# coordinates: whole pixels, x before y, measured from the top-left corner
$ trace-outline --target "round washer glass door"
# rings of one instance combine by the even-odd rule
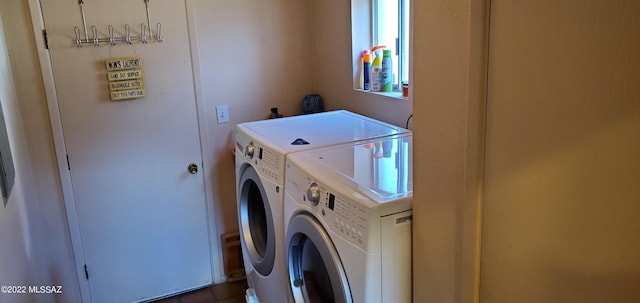
[[[339,303],[351,303],[352,299],[347,279],[342,265],[333,243],[324,229],[312,215],[303,213],[292,218],[287,229],[287,263],[289,275],[289,281],[295,302],[322,303],[332,302]]]
[[[243,171],[239,182],[238,213],[240,225],[240,231],[244,245],[247,251],[254,269],[263,276],[269,275],[273,268],[275,260],[275,229],[270,205],[263,185],[258,174],[253,167],[249,165]]]

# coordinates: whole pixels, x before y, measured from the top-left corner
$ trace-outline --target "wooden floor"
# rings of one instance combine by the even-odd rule
[[[223,283],[175,296],[152,302],[153,303],[245,303],[245,292],[248,286],[247,287],[246,278],[240,281],[229,283]]]

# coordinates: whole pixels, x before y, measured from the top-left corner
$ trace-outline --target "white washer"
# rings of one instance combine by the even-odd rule
[[[286,160],[285,215],[287,262],[290,284],[295,302],[337,302],[396,303],[411,302],[412,296],[411,292],[412,158],[412,134],[405,134],[364,142],[352,143],[290,154]]]
[[[236,134],[236,174],[238,217],[244,263],[249,286],[254,288],[257,296],[262,303],[281,303],[290,301],[290,293],[285,263],[284,216],[285,158],[289,153],[338,144],[408,132],[408,130],[346,111],[342,110],[322,113],[238,124]]]

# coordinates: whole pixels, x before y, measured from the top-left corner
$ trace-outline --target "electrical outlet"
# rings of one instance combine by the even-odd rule
[[[217,107],[216,105],[217,118],[217,122],[218,124],[227,123],[229,122],[229,112],[228,105],[218,105]]]

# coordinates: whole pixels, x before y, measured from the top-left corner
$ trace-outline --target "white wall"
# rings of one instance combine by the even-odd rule
[[[51,143],[45,103],[39,78],[33,73],[38,71],[37,60],[31,50],[34,46],[29,44],[31,33],[31,25],[26,13],[26,3],[10,1],[0,3],[0,14],[2,21],[0,33],[0,99],[4,112],[16,170],[16,182],[7,205],[0,212],[0,285],[63,285],[63,294],[54,296],[27,294],[16,295],[0,294],[0,301],[5,302],[71,302],[79,300],[78,286],[71,262],[71,253],[63,206],[59,192]],[[17,65],[22,67],[12,73],[11,66]]]
[[[414,299],[418,302],[475,302],[477,292],[479,257],[480,208],[482,200],[482,173],[485,88],[486,29],[487,5],[489,1],[449,1],[430,0],[414,2],[413,88],[414,130],[414,209],[413,249]]]
[[[7,130],[14,157],[14,163],[16,170],[16,182],[9,200],[6,206],[0,210],[0,240],[2,244],[0,248],[0,265],[3,269],[0,273],[0,285],[25,285],[31,278],[33,267],[30,260],[35,252],[31,238],[32,228],[37,230],[41,227],[32,221],[34,211],[27,210],[27,202],[24,196],[24,186],[33,187],[33,180],[25,177],[25,172],[29,173],[29,164],[23,155],[24,149],[24,135],[20,122],[13,83],[13,77],[11,73],[4,32],[4,28],[2,28],[0,39],[0,97],[7,126]],[[8,296],[2,294],[3,300]]]
[[[480,302],[637,302],[640,298],[640,151],[640,5],[632,1],[587,2],[578,0],[559,1],[496,1],[492,3],[487,125],[485,190],[483,217]]]
[[[195,24],[200,66],[201,90],[203,96],[206,130],[208,134],[205,159],[209,158],[213,187],[215,208],[217,212],[217,229],[220,234],[238,230],[235,191],[234,163],[232,151],[235,146],[235,127],[237,123],[268,118],[271,107],[277,107],[283,115],[295,115],[301,113],[301,102],[305,95],[313,92],[313,76],[310,58],[312,39],[311,8],[308,0],[225,1],[196,0],[195,5]],[[230,124],[217,124],[215,105],[229,104]]]
[[[491,1],[491,37],[487,44],[488,1],[429,1],[415,2],[414,75],[414,150],[420,153],[414,160],[414,204],[414,301],[421,302],[632,302],[638,299],[638,202],[640,122],[638,41],[638,5],[627,1],[616,1],[607,4],[579,1]],[[488,50],[490,54],[487,69],[482,66]],[[486,145],[483,138],[486,103]],[[486,147],[486,164],[483,153]]]

